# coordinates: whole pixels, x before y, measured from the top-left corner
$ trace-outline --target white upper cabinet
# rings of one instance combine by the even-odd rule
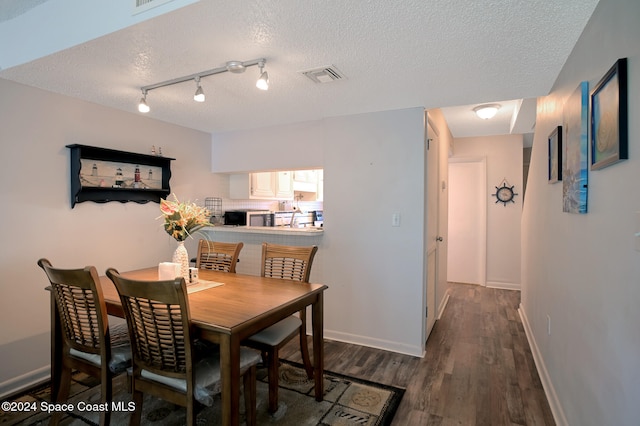
[[[293,187],[294,191],[305,192],[310,192],[314,193],[317,192],[318,182],[318,170],[298,170],[293,172]]]
[[[293,186],[292,173],[288,171],[282,171],[280,172],[263,172],[247,174],[235,174],[230,176],[230,199],[262,199],[285,200],[293,200]]]
[[[250,198],[271,198],[275,197],[276,191],[276,183],[275,174],[270,172],[263,172],[259,173],[254,173],[250,174]]]
[[[293,177],[293,172],[288,171],[275,172],[275,198],[281,200],[285,199],[292,200],[294,196]]]

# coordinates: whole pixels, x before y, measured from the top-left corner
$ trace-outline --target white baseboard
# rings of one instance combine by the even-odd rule
[[[51,366],[47,365],[33,371],[0,383],[0,400],[5,400],[8,396],[13,395],[44,382],[50,379]]]
[[[559,400],[556,392],[536,341],[525,312],[521,303],[518,311],[522,321],[526,336],[530,346],[536,367],[538,372],[546,395],[549,402],[552,413],[557,426],[568,426],[568,422]]]
[[[493,282],[490,281],[486,282],[486,287],[491,288],[510,290],[515,290],[520,291],[521,289],[521,285],[517,283],[497,282]]]
[[[327,339],[379,349],[418,357],[422,357],[424,353],[422,348],[419,346],[413,346],[398,342],[390,341],[382,339],[375,339],[369,337],[334,331],[326,330],[324,332],[324,337]]]
[[[440,320],[448,303],[450,296],[449,292],[448,290],[445,294],[445,295],[441,301],[438,311],[437,321],[438,320]]]

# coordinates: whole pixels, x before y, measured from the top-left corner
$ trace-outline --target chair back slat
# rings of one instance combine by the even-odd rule
[[[56,300],[60,314],[66,338],[84,347],[99,348],[101,339],[100,322],[97,313],[97,309],[93,294],[91,290],[74,287],[62,284],[53,284],[52,287],[56,296]]]
[[[239,254],[243,246],[243,242],[235,243],[228,243],[218,242],[201,239],[198,246],[198,254],[196,258],[196,267],[200,269],[207,269],[235,273]]]
[[[265,243],[262,244],[262,257],[261,276],[268,277],[286,279],[304,282],[309,282],[310,273],[313,260],[317,250],[317,246],[297,247],[299,246],[287,246]]]
[[[130,280],[118,274],[113,268],[106,271],[108,276],[114,282],[119,294],[128,326],[131,340],[134,367],[163,375],[191,380],[192,375],[191,334],[190,319],[185,282],[183,278],[166,281],[144,281]]]
[[[107,340],[108,320],[106,313],[106,308],[99,279],[95,267],[89,266],[82,269],[65,269],[53,268],[47,259],[40,259],[38,263],[47,274],[59,313],[63,337],[68,347],[87,353],[100,354]],[[110,352],[108,346],[105,351]]]

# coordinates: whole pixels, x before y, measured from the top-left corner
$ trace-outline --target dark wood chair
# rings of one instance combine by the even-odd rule
[[[114,376],[124,372],[131,363],[131,349],[125,323],[110,328],[101,285],[96,269],[92,265],[81,269],[62,269],[54,268],[49,260],[42,258],[37,262],[49,279],[56,305],[58,318],[53,320],[59,322],[62,336],[60,386],[56,396],[52,394],[52,402],[61,403],[67,400],[70,391],[72,370],[79,370],[101,380],[101,403],[106,403],[110,409],[112,398],[112,380]],[[108,425],[110,421],[110,410],[101,412],[100,425]],[[61,412],[55,412],[52,417],[50,424],[58,424]]]
[[[238,260],[239,254],[243,246],[243,242],[235,243],[230,243],[218,242],[201,239],[198,246],[198,253],[196,259],[196,268],[203,269],[207,269],[235,273]]]
[[[194,340],[185,281],[182,277],[166,281],[142,281],[128,279],[122,276],[113,268],[109,268],[106,273],[116,286],[127,322],[133,355],[131,382],[136,409],[131,418],[131,424],[139,425],[142,410],[143,394],[149,394],[186,408],[186,424],[196,425],[196,411],[201,405],[212,406],[214,395],[220,392],[221,369],[218,346],[207,342]],[[245,412],[248,425],[256,425],[256,366],[260,359],[260,353],[243,347],[240,356],[240,371],[244,378]]]
[[[299,316],[293,315],[253,335],[242,344],[260,350],[266,357],[268,368],[269,394],[269,412],[274,413],[278,408],[278,379],[279,359],[278,354],[280,349],[295,336],[299,336],[301,352],[305,369],[309,379],[313,378],[313,367],[310,359],[306,331],[306,307],[299,312]],[[314,257],[317,251],[317,246],[299,247],[262,243],[262,257],[261,276],[285,279],[308,283]]]

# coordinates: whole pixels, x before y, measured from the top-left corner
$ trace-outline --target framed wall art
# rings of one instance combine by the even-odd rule
[[[578,87],[568,99],[564,106],[563,130],[564,130],[562,163],[563,201],[563,212],[583,214],[587,212],[588,180],[588,160],[589,146],[588,134],[589,124],[588,120],[589,114],[589,99],[588,82],[580,82]]]
[[[173,158],[120,151],[111,149],[77,144],[66,145],[70,152],[70,169],[71,209],[78,203],[88,201],[103,203],[114,201],[144,203],[151,201],[159,203],[161,199],[170,194],[170,187],[169,183],[171,176],[170,164]]]
[[[614,64],[591,92],[591,170],[597,170],[609,166],[621,160],[628,159],[628,113],[627,90],[627,58],[621,58]]]
[[[557,126],[548,138],[548,183],[556,183],[562,180],[562,126]]]

